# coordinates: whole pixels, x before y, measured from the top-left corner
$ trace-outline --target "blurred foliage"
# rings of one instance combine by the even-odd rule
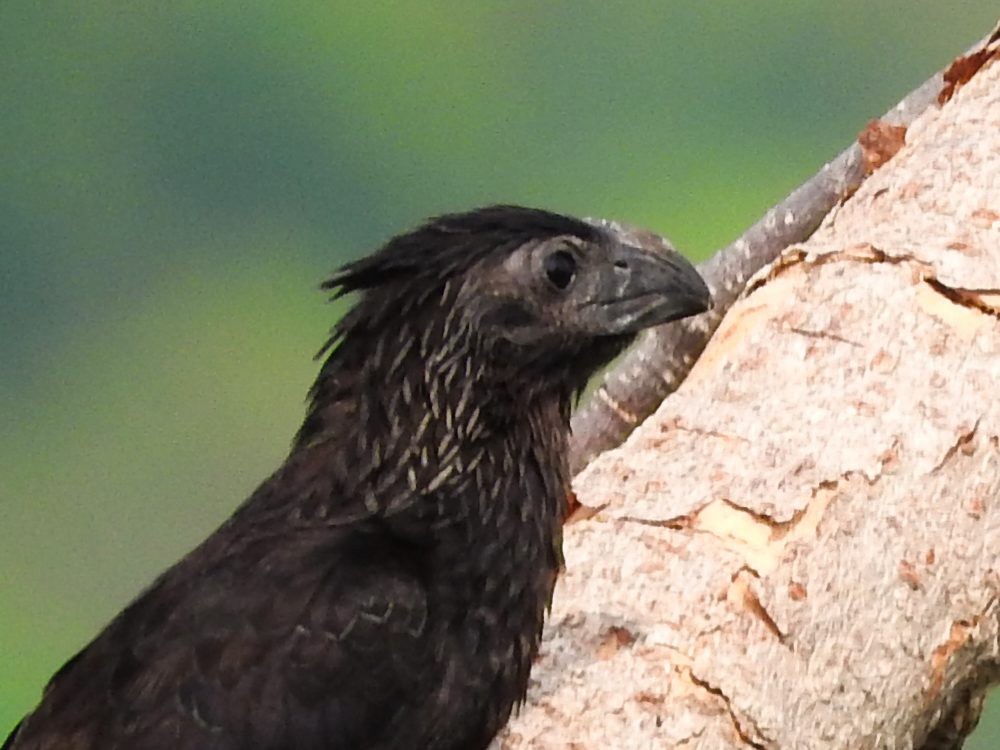
[[[697,258],[722,245],[851,140],[858,129],[990,28],[996,11],[978,0],[735,2],[326,2],[8,2],[0,4],[0,395],[4,409],[0,430],[0,736],[36,701],[46,678],[158,572],[207,534],[282,459],[315,368],[310,359],[337,313],[313,290],[325,273],[427,215],[493,201],[536,204],[577,214],[611,216],[657,228]],[[996,747],[1000,724],[995,720],[968,747]]]

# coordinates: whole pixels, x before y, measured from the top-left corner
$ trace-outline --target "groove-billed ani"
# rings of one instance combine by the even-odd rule
[[[706,310],[709,293],[692,266],[676,253],[657,254],[628,245],[606,228],[547,212],[514,207],[492,207],[438,218],[344,268],[323,286],[339,294],[361,292],[357,305],[334,327],[301,430],[286,461],[218,530],[162,576],[53,677],[38,707],[3,746],[14,750],[345,749],[467,750],[486,747],[523,697],[561,558],[561,529],[568,489],[566,450],[570,405],[590,375],[621,349],[638,330]]]

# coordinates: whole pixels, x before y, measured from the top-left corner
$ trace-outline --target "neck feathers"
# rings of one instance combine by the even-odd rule
[[[420,302],[408,302],[402,295],[380,292],[377,300],[364,300],[339,323],[327,348],[330,353],[311,391],[308,413],[292,450],[300,450],[316,442],[335,439],[343,455],[344,484],[370,493],[381,509],[392,511],[436,490],[452,490],[475,477],[487,451],[506,453],[518,442],[544,445],[549,455],[563,456],[572,390],[563,380],[530,374],[521,380],[496,355],[484,350],[483,342],[456,312],[456,291],[447,283]]]

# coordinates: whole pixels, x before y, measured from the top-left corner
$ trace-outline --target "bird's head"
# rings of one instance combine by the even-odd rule
[[[508,251],[485,257],[463,286],[460,297],[467,314],[484,334],[517,347],[531,347],[580,349],[599,339],[629,337],[640,330],[706,311],[711,300],[704,282],[688,261],[671,249],[660,252],[624,242],[622,238],[603,227],[580,222],[561,234],[527,238]]]
[[[452,349],[456,336],[471,344],[479,357],[489,360],[505,378],[549,368],[571,375],[577,390],[594,370],[607,362],[642,329],[706,311],[710,305],[709,290],[692,265],[669,245],[635,242],[633,236],[606,223],[583,221],[539,210],[508,206],[496,206],[437,218],[410,233],[396,237],[375,254],[344,267],[326,286],[340,294],[363,290],[364,296],[335,332],[335,340],[385,329],[401,336],[398,346],[407,346],[402,331],[431,343]]]

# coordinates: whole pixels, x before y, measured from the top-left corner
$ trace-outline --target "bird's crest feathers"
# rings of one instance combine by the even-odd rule
[[[350,293],[374,288],[400,279],[437,277],[443,281],[467,268],[492,253],[512,250],[529,240],[543,240],[562,235],[574,236],[584,240],[594,240],[602,233],[601,229],[580,220],[543,210],[510,205],[495,205],[463,213],[447,214],[432,219],[411,232],[395,236],[376,253],[345,265],[322,285],[323,289],[333,291],[335,299]]]

